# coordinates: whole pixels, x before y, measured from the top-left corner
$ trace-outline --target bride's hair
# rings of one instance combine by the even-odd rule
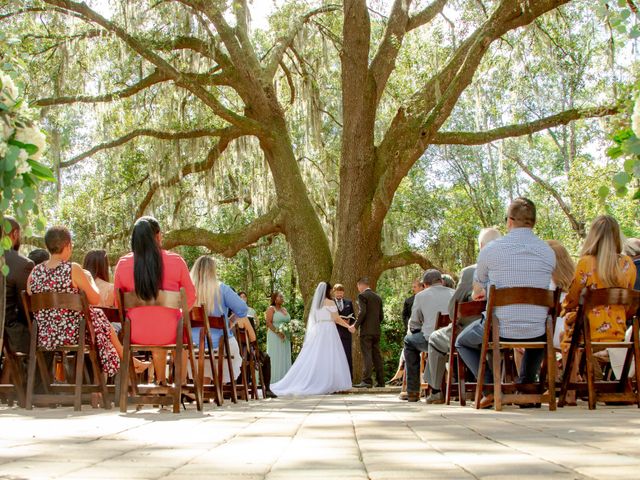
[[[326,283],[325,298],[330,300],[332,299],[331,295],[332,291],[332,286],[330,282],[324,282]]]

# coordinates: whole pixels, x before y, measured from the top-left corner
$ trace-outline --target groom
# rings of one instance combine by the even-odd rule
[[[379,345],[381,333],[381,325],[383,318],[382,299],[374,292],[370,288],[368,277],[361,277],[356,284],[359,292],[358,299],[359,311],[355,327],[359,328],[360,344],[364,362],[362,380],[360,384],[354,386],[358,388],[372,388],[372,371],[374,367],[376,371],[377,387],[385,387],[383,368],[383,362]]]

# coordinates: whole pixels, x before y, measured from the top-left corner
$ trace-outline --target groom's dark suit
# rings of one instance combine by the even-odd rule
[[[352,335],[346,327],[336,324],[337,329],[348,361],[350,373],[353,379],[352,354]],[[344,298],[340,300],[336,299],[335,301],[338,308],[338,315],[344,317],[354,314],[353,304],[351,300]],[[354,320],[347,319],[347,323],[353,324]]]
[[[363,357],[363,373],[362,382],[372,386],[372,371],[375,366],[377,383],[378,386],[384,386],[383,362],[379,346],[383,317],[382,298],[369,288],[358,295],[359,314],[355,325],[359,329],[360,337],[360,344]]]

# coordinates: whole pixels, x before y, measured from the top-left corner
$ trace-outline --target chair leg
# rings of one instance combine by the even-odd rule
[[[130,325],[129,320],[125,320],[124,332],[123,359],[121,363],[120,382],[120,392],[119,405],[121,413],[127,413],[128,386],[130,371],[131,355],[130,332]]]
[[[493,356],[492,360],[493,368],[494,394],[494,407],[496,411],[502,411],[502,387],[501,350],[499,340],[499,328],[497,322],[495,322],[492,329],[493,337]]]
[[[636,385],[636,398],[638,407],[640,408],[640,341],[639,337],[640,337],[638,329],[639,329],[638,318],[634,317],[633,321],[632,334],[632,338],[634,354],[635,373]]]
[[[556,403],[556,365],[555,350],[553,346],[553,332],[550,320],[547,324],[546,335],[547,333],[547,343],[545,351],[547,362],[548,387],[549,401],[549,411],[555,411],[557,406]]]
[[[585,349],[585,357],[587,377],[588,400],[589,410],[595,410],[596,406],[595,378],[595,374],[592,361],[593,357],[593,353],[591,341],[590,326],[586,314],[584,319],[585,323],[584,327]]]
[[[36,354],[36,334],[32,335],[30,353],[28,363],[28,368],[27,387],[26,391],[25,408],[30,411],[33,407],[33,396],[35,380],[36,370]]]
[[[465,383],[466,369],[462,360],[458,354],[456,354],[456,358],[458,377],[458,388],[459,400],[460,406],[466,406],[466,387]]]
[[[486,359],[488,347],[488,335],[486,329],[489,328],[489,324],[486,320],[485,325],[485,333],[483,337],[483,342],[482,344],[478,372],[475,396],[475,405],[476,409],[480,409],[480,402],[483,395],[484,379],[486,368]]]

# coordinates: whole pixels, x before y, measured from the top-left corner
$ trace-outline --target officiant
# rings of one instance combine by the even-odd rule
[[[343,285],[339,284],[336,284],[333,289],[334,298],[338,311],[338,315],[346,320],[351,325],[355,323],[355,317],[352,300],[344,298],[345,292]],[[337,324],[336,325],[348,362],[351,376],[353,379],[352,354],[352,335],[347,328]]]

